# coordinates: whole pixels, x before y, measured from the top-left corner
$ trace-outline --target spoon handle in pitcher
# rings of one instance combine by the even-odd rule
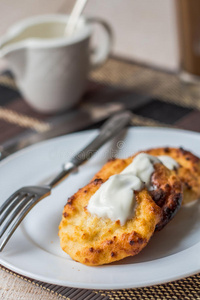
[[[74,30],[75,30],[80,16],[88,0],[77,0],[74,6],[69,18],[65,29],[65,33],[66,35],[70,35],[73,34]]]

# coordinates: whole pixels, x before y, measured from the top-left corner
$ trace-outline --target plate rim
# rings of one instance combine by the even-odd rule
[[[151,282],[152,281],[145,282],[145,286],[142,282],[136,286],[135,285],[134,287],[132,283],[126,285],[124,288],[124,284],[106,284],[104,283],[97,286],[96,284],[86,283],[88,284],[78,282],[78,284],[70,282],[66,282],[57,280],[48,280],[43,276],[35,274],[31,275],[33,273],[26,271],[20,271],[19,267],[14,267],[8,263],[4,263],[6,264],[2,266],[22,276],[24,276],[34,280],[39,281],[42,283],[48,283],[53,285],[57,285],[72,288],[82,289],[97,290],[109,290],[130,289],[141,288],[146,287],[155,286],[168,283],[187,278],[188,277],[198,274],[200,270],[200,267],[196,270],[189,272],[185,272],[183,277],[181,274],[176,276],[172,276],[169,280],[162,279],[158,279],[155,283],[155,280]],[[189,251],[190,248],[194,249],[198,247],[200,251],[200,242],[196,244],[178,253],[167,256],[167,257],[174,256],[178,255],[181,252],[185,252]],[[163,258],[159,258],[161,259],[156,259],[159,260],[163,260]],[[0,258],[0,262],[1,264],[1,260]],[[148,261],[150,262],[154,261],[152,260],[153,261]],[[166,258],[165,256],[164,259]]]

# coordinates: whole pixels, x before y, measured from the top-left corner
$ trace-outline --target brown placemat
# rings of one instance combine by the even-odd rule
[[[166,126],[183,128],[200,132],[200,95],[192,93],[190,89],[182,84],[176,74],[172,74],[113,58],[111,58],[103,67],[91,74],[90,79],[90,85],[82,100],[82,102],[89,98],[93,101],[100,102],[104,99],[113,99],[119,101],[127,100],[132,101],[134,92],[149,95],[150,100],[141,107],[133,110],[132,124],[136,125],[149,126]],[[173,299],[177,300],[188,299],[200,299],[200,274],[195,275],[178,281],[156,286],[132,289],[109,291],[97,291],[77,289],[48,284],[33,280],[20,275],[1,267],[3,270],[59,296],[65,298],[73,300],[82,299],[103,300],[112,299]],[[42,131],[48,130],[50,117],[35,112],[25,103],[17,89],[10,73],[6,73],[0,76],[0,123],[1,141],[5,141],[6,139],[17,135],[25,130]]]

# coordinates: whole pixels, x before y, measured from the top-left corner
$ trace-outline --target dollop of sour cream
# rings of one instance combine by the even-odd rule
[[[133,162],[120,173],[112,176],[104,183],[101,186],[90,199],[88,204],[87,209],[92,215],[96,215],[101,218],[108,218],[114,221],[119,220],[122,227],[126,222],[126,221],[132,218],[134,214],[135,202],[135,198],[134,191],[139,191],[145,187],[150,190],[152,189],[150,182],[152,173],[154,172],[154,164],[162,162],[167,168],[172,169],[178,166],[177,162],[170,157],[166,156],[160,156],[156,157],[145,153],[140,153],[134,158]]]
[[[171,170],[175,169],[179,167],[179,165],[174,159],[169,156],[161,155],[162,156],[158,156],[158,158],[164,166]]]

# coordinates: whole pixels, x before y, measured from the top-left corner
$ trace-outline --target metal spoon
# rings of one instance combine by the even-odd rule
[[[65,35],[72,35],[75,30],[79,20],[81,14],[88,0],[77,0],[74,6],[67,23],[65,30]]]

